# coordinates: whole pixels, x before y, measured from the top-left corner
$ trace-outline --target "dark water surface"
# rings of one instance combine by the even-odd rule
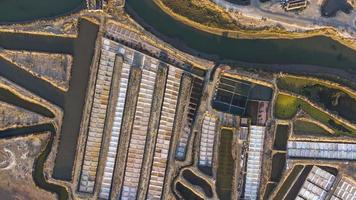
[[[219,60],[227,59],[253,63],[276,64],[292,64],[315,65],[350,70],[356,70],[356,52],[349,48],[327,37],[320,36],[302,39],[255,39],[251,40],[247,39],[233,39],[215,35],[197,30],[181,23],[175,20],[163,12],[154,4],[152,0],[126,0],[126,10],[148,30],[153,32],[166,41],[171,43],[180,50],[195,50],[204,54],[212,55]]]
[[[20,33],[2,32],[0,34],[0,47],[10,50],[21,50],[36,51],[54,53],[59,53],[72,54],[73,52],[74,39],[72,38],[56,36],[41,35],[37,34]]]
[[[70,86],[68,92],[64,92],[45,81],[39,78],[32,76],[31,74],[0,58],[0,75],[46,100],[60,107],[64,110],[64,116],[60,138],[60,142],[53,174],[53,178],[64,180],[71,180],[72,169],[76,151],[77,140],[79,133],[80,124],[85,100],[87,86],[89,79],[89,74],[92,58],[94,54],[95,42],[98,30],[98,26],[82,18],[79,24],[79,34],[77,39],[27,34],[11,34],[0,32],[0,46],[7,49],[20,50],[25,49],[29,51],[42,51],[56,53],[67,53],[73,55],[73,63],[71,75]],[[50,115],[47,110],[39,106],[33,106],[29,109],[29,104],[23,103],[23,107],[41,114]],[[19,99],[12,98],[16,101],[8,103],[19,104]],[[3,96],[10,96],[2,91]]]
[[[39,19],[47,18],[51,18],[59,16],[83,9],[87,6],[84,0],[0,0],[0,24],[7,23],[13,23],[29,21]]]
[[[6,89],[2,88],[0,88],[0,101],[8,103],[15,106],[20,107],[32,112],[41,114],[42,115],[53,119],[54,115],[51,111],[44,107],[40,105],[36,104],[33,103],[21,98],[10,91]],[[0,65],[1,67],[1,63]]]
[[[19,33],[14,33],[0,32],[0,47],[11,50],[20,50],[35,51],[55,53],[60,53],[73,54],[73,51],[75,39],[71,38],[59,37],[48,36],[44,35],[39,35]],[[59,89],[55,87],[49,83],[37,77],[31,75],[27,71],[15,66],[15,65],[0,57],[0,76],[2,76],[35,94],[55,104],[60,107],[63,107],[64,103],[64,93]],[[42,112],[37,112],[42,114]]]
[[[336,14],[339,10],[342,11],[347,14],[351,14],[350,13],[353,9],[353,7],[346,1],[348,0],[325,0],[322,5],[321,7],[321,11],[322,15],[328,17],[332,17],[336,15]]]
[[[68,181],[71,180],[72,170],[76,153],[77,141],[79,134],[81,120],[86,96],[86,92],[89,79],[90,68],[93,55],[94,57],[95,43],[99,28],[98,26],[82,18],[79,25],[79,34],[74,44],[73,61],[73,65],[71,74],[70,87],[65,96],[63,108],[64,108],[64,118],[61,131],[59,148],[55,163],[53,175],[54,178]]]

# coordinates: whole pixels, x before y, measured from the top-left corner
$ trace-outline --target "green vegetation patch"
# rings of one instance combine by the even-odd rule
[[[306,97],[315,103],[321,106],[350,121],[356,124],[356,99],[355,94],[349,94],[341,90],[335,88],[331,88],[326,85],[313,80],[309,80],[301,78],[287,77],[280,77],[277,82],[278,87],[282,90],[287,90]]]
[[[286,150],[287,142],[289,135],[289,126],[287,125],[277,125],[276,134],[275,133],[274,148],[276,150]]]
[[[286,153],[277,153],[273,155],[272,162],[272,171],[270,179],[270,181],[275,182],[279,182],[282,176],[283,171],[285,166],[286,160]]]
[[[303,100],[297,98],[289,95],[279,94],[276,101],[275,108],[275,117],[282,119],[289,119],[293,118],[299,108],[303,110],[307,113],[314,119],[326,125],[332,129],[334,130],[337,135],[349,135],[353,136],[356,135],[356,130],[352,130],[351,128],[347,127],[346,127],[339,122],[335,121],[332,117],[316,108],[312,106],[308,103]]]
[[[216,187],[217,193],[220,199],[231,199],[232,179],[233,175],[234,163],[231,152],[232,152],[232,146],[233,134],[232,130],[222,129],[221,133],[218,158],[218,163],[217,176]]]
[[[191,20],[208,26],[211,27],[227,29],[234,29],[236,26],[232,19],[230,19],[222,15],[222,13],[206,6],[202,5],[201,5],[194,0],[160,0],[164,5],[168,7],[174,12],[182,16],[184,16]]]
[[[275,107],[275,117],[279,118],[280,119],[290,119],[294,117],[298,110],[298,99],[292,96],[281,94],[280,93],[277,97]]]
[[[333,136],[328,131],[321,127],[316,124],[306,121],[300,120],[296,120],[293,125],[293,133],[297,135],[302,135],[321,136]]]

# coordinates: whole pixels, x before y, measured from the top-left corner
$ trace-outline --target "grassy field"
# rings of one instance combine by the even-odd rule
[[[231,152],[232,152],[232,146],[233,134],[231,130],[223,129],[222,128],[221,134],[221,138],[219,147],[218,162],[217,176],[216,187],[217,193],[220,199],[231,199],[232,180],[234,163]]]
[[[321,136],[334,136],[321,127],[316,124],[309,122],[300,120],[296,120],[294,123],[293,129],[293,133],[297,135],[304,135]]]
[[[334,130],[337,135],[348,135],[355,136],[356,134],[356,130],[352,130],[352,129],[341,124],[341,122],[336,121],[333,119],[327,114],[315,108],[308,103],[302,100],[295,97],[289,95],[279,94],[276,101],[275,108],[275,117],[279,118],[280,119],[289,119],[293,118],[299,108],[303,110],[307,113],[314,119],[326,125]]]
[[[277,97],[277,98],[275,106],[275,117],[279,118],[280,119],[290,119],[294,117],[298,110],[298,99],[292,96],[279,94]]]
[[[162,3],[173,11],[173,12],[186,17],[191,20],[202,24],[211,27],[227,29],[232,29],[236,28],[236,24],[233,21],[228,15],[228,14],[219,9],[215,9],[212,7],[208,7],[203,4],[197,0],[161,0]]]
[[[335,86],[334,87],[330,87],[330,85],[328,85],[320,81],[308,79],[302,77],[292,76],[282,76],[284,77],[279,77],[277,80],[277,84],[278,88],[287,90],[292,92],[299,93],[297,94],[301,93],[304,87],[312,85],[322,85],[322,86],[339,90],[339,88]],[[351,97],[355,99],[356,99],[356,94],[346,90],[342,90],[342,92],[344,92],[348,94]]]
[[[314,81],[303,79],[302,79],[291,77],[285,76],[287,77],[279,77],[277,80],[277,85],[279,89],[287,90],[298,94],[301,93],[301,89],[306,86],[309,85],[313,85],[317,83]]]
[[[315,103],[337,114],[341,117],[346,119],[356,124],[356,95],[346,90],[342,90],[335,87],[330,87],[326,84],[322,82],[300,78],[285,76],[287,77],[280,77],[277,82],[278,87],[279,89],[289,91],[306,97]]]
[[[287,142],[289,134],[289,126],[287,125],[277,125],[277,128],[274,143],[274,147],[272,147],[276,150],[286,150]]]

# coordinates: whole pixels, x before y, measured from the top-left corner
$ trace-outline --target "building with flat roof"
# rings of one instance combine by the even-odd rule
[[[154,149],[154,153],[152,161],[152,167],[149,179],[149,182],[147,194],[147,199],[161,199],[164,186],[164,179],[165,179],[171,140],[173,133],[174,124],[176,113],[176,106],[177,108],[181,79],[184,72],[180,69],[169,65],[167,78],[160,119],[158,132],[157,133],[157,139],[156,144]]]
[[[330,200],[355,200],[356,198],[356,183],[349,179],[350,178],[343,177],[338,183]]]
[[[308,1],[306,0],[281,0],[281,3],[283,7],[286,11],[296,10],[306,8]]]
[[[332,174],[316,166],[313,166],[302,186],[299,192],[298,191],[297,199],[313,200],[315,199],[319,200],[323,200],[327,198],[328,193],[330,190],[335,181],[335,175]]]
[[[297,141],[288,141],[287,146],[287,156],[294,158],[313,158],[319,159],[350,160],[356,160],[356,144],[346,143],[319,142]]]
[[[115,62],[117,61],[116,53],[110,47],[110,45],[118,45],[105,38],[102,38],[103,45],[101,51],[99,66],[95,87],[95,90],[93,100],[91,107],[90,118],[88,128],[88,134],[86,143],[80,178],[78,191],[88,193],[94,193],[94,188],[95,182],[97,175],[97,170],[99,162],[99,157],[106,120],[107,110],[108,110],[109,98],[111,89],[111,85]]]
[[[195,77],[193,77],[191,94],[188,107],[188,111],[186,116],[185,125],[184,124],[183,129],[180,139],[179,137],[179,142],[177,147],[176,150],[176,158],[179,160],[183,160],[185,159],[188,141],[191,135],[192,129],[192,127],[195,121],[196,113],[197,113],[201,98],[202,94],[203,82],[203,80]]]
[[[215,141],[216,125],[217,121],[216,117],[208,115],[205,115],[203,122],[202,129],[202,133],[200,141],[199,162],[199,166],[210,167],[212,166],[213,154],[214,145]]]
[[[249,144],[247,156],[247,167],[245,179],[244,198],[245,199],[253,200],[258,199],[259,189],[261,179],[262,155],[263,148],[264,142],[265,131],[265,127],[261,126],[251,126],[250,129],[249,140]]]

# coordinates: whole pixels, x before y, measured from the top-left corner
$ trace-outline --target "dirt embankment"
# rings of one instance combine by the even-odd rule
[[[232,22],[232,19],[227,12],[215,5],[209,5],[213,3],[207,3],[207,0],[202,0],[198,3],[205,6],[200,6],[193,0],[188,3],[181,3],[179,7],[174,3],[166,3],[169,2],[173,2],[175,1],[163,0],[154,0],[154,3],[167,14],[179,21],[196,29],[218,35],[234,38],[249,39],[293,39],[310,37],[323,35],[331,38],[355,50],[356,50],[356,40],[343,37],[336,29],[331,27],[300,32],[294,32],[288,31],[278,26],[257,28],[248,28],[244,25]],[[195,14],[201,12],[215,16],[211,18],[202,17],[204,19],[198,19]],[[211,6],[211,8],[206,8],[206,6]],[[187,0],[182,1],[187,2]]]

